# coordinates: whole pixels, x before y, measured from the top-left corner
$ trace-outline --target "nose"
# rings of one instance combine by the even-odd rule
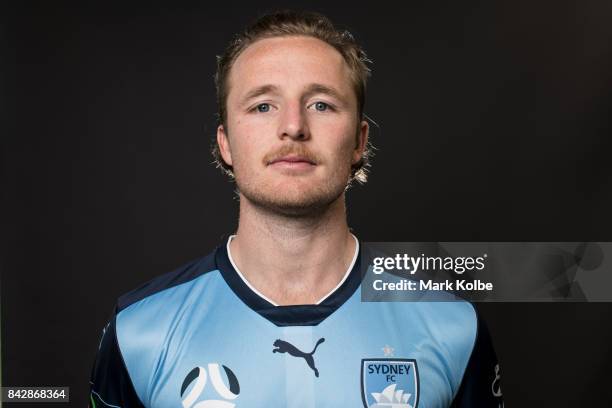
[[[279,136],[282,140],[287,137],[297,141],[310,139],[307,116],[301,104],[302,103],[291,103],[286,105],[281,114],[281,119],[279,125]]]

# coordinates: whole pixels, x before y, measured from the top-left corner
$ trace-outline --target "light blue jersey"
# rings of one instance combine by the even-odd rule
[[[361,302],[359,288],[361,281],[360,263],[366,250],[358,245],[353,262],[339,286],[316,305],[277,306],[253,289],[235,266],[228,251],[228,240],[209,255],[153,280],[119,299],[114,316],[105,330],[92,375],[90,405],[98,407],[222,408],[237,407],[360,407],[397,408],[502,406],[497,361],[486,330],[469,302]]]

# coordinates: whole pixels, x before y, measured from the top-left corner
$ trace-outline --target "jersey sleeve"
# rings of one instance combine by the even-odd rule
[[[488,329],[484,321],[478,315],[478,322],[476,339],[458,391],[450,408],[478,407],[489,408],[503,408],[504,404],[503,399],[500,380],[500,371],[499,364],[492,343]]]
[[[90,382],[90,389],[89,408],[102,408],[106,407],[121,408],[144,407],[136,393],[121,354],[117,340],[116,331],[116,310],[103,331],[102,337],[93,367]]]

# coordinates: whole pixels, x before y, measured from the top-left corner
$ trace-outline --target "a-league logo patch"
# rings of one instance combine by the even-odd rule
[[[366,408],[416,408],[418,405],[419,393],[419,378],[417,364],[415,359],[405,359],[395,358],[383,359],[362,359],[361,380],[362,399]]]

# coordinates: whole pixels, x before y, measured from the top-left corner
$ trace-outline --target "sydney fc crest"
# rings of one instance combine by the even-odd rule
[[[395,358],[383,359],[362,359],[361,380],[362,399],[366,408],[416,408],[418,405],[419,391],[419,381],[418,370],[416,360]]]

